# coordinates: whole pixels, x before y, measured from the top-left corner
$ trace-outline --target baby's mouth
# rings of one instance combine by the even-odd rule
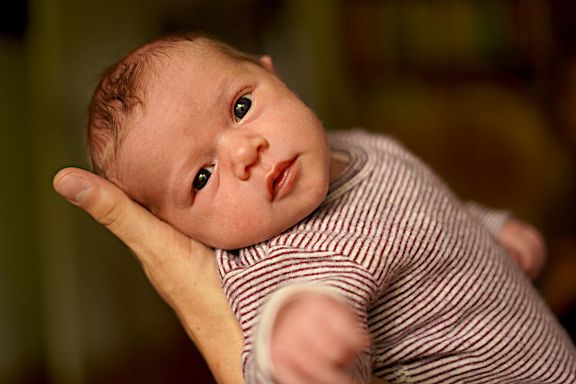
[[[266,177],[268,190],[271,201],[279,199],[289,193],[296,177],[296,169],[293,165],[298,157],[293,158],[276,164]]]

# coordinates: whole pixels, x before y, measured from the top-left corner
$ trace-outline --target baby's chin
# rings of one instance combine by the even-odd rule
[[[273,233],[249,234],[244,233],[237,238],[233,235],[228,234],[228,235],[223,234],[217,239],[204,239],[203,243],[208,246],[219,249],[228,250],[235,250],[248,247],[267,241],[288,229],[289,227]]]
[[[305,219],[317,209],[325,199],[328,189],[328,182],[324,188],[316,188],[316,193],[313,195],[309,194],[309,199],[306,203],[301,205],[290,211],[290,214],[286,215],[286,210],[282,210],[281,217],[273,216],[264,221],[255,220],[242,223],[238,226],[232,227],[220,226],[218,231],[210,233],[190,234],[189,235],[208,246],[215,248],[226,250],[235,250],[252,246],[269,240],[287,231]]]
[[[270,225],[265,225],[261,230],[245,228],[235,230],[231,230],[217,234],[214,238],[204,238],[201,242],[210,247],[226,250],[235,250],[252,246],[264,242],[273,238],[288,230],[300,222],[307,217],[309,213],[307,213],[295,218],[290,222],[284,222],[283,225],[272,229]]]
[[[207,246],[215,249],[232,250],[236,250],[249,247],[266,241],[280,234],[293,226],[308,215],[304,215],[292,223],[284,223],[285,225],[280,227],[274,228],[270,225],[264,225],[255,227],[243,226],[241,228],[235,227],[228,227],[224,225],[217,226],[218,229],[206,230],[206,229],[198,231],[196,227],[192,229],[172,223],[176,228],[189,237]]]

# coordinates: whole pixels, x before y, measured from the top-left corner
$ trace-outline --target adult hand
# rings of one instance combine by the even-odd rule
[[[141,263],[150,281],[161,296],[175,311],[187,332],[204,356],[217,381],[221,383],[241,383],[242,379],[240,358],[243,341],[241,330],[231,311],[218,281],[213,251],[176,230],[133,201],[121,190],[110,182],[87,171],[75,168],[66,168],[57,173],[53,180],[55,190],[69,201],[84,210],[113,233],[130,248]]]

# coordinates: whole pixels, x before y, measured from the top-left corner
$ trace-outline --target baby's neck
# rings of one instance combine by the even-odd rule
[[[329,174],[330,182],[332,182],[338,178],[341,174],[348,164],[350,160],[349,156],[346,152],[333,150],[330,153],[330,167]]]

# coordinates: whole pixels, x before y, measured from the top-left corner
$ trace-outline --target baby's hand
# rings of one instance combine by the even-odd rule
[[[505,249],[527,275],[533,279],[537,277],[543,268],[545,261],[545,243],[539,231],[530,225],[514,218],[509,218],[503,225],[498,235],[498,239]]]
[[[352,379],[347,370],[361,350],[369,346],[369,337],[366,331],[362,329],[353,311],[345,304],[335,299],[325,295],[316,293],[300,293],[284,305],[277,317],[272,336],[271,345],[271,357],[275,382],[284,384],[293,383],[324,383],[328,384],[345,383],[353,383]]]

